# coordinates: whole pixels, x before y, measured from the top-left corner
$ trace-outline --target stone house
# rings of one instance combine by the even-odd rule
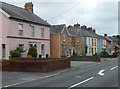
[[[56,58],[65,57],[69,57],[75,55],[82,55],[82,46],[81,48],[82,40],[81,35],[79,31],[80,30],[73,27],[74,26],[70,27],[67,28],[65,24],[61,25],[52,25],[50,29],[51,46],[50,45],[51,49],[51,57]]]
[[[76,55],[83,55],[83,47],[82,49],[83,38],[80,32],[79,31],[79,26],[80,28],[79,24],[75,24],[74,26],[69,26],[67,30],[68,30],[70,38],[71,37],[72,37],[72,41],[73,43],[71,47],[69,47],[69,48],[71,55],[71,56]]]

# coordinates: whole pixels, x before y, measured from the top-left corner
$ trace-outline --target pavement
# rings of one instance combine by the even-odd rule
[[[113,59],[113,60],[101,62],[79,62],[81,61],[75,62],[77,61],[71,62],[72,67],[71,68],[59,70],[47,73],[40,73],[22,72],[4,72],[2,73],[3,83],[2,81],[3,87],[66,87],[70,88],[77,87],[111,87],[118,87],[118,65],[118,61],[117,59]]]

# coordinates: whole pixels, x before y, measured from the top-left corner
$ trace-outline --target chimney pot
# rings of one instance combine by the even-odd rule
[[[88,27],[87,29],[88,31],[92,31],[92,27]]]
[[[104,36],[107,36],[107,34],[104,34]]]
[[[93,32],[96,33],[96,30],[94,28]]]
[[[88,27],[84,25],[85,26],[81,26],[81,29],[86,29]]]
[[[74,27],[80,28],[80,24],[76,23],[78,24],[74,24]]]
[[[25,3],[24,8],[33,13],[33,6],[32,2],[27,2],[29,3]]]

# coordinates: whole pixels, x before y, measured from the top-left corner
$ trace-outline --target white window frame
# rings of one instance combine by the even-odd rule
[[[19,36],[23,36],[23,24],[18,24],[18,26]]]
[[[80,56],[80,48],[78,48],[78,53]]]
[[[41,28],[41,37],[44,37],[44,33],[45,29],[43,28]]]
[[[42,44],[41,47],[41,55],[44,56],[45,56],[45,44]],[[43,50],[42,48],[43,45]]]
[[[66,41],[66,35],[64,33],[63,37],[63,41]]]
[[[34,26],[30,26],[31,33],[31,37],[35,37],[35,27]]]
[[[65,56],[67,53],[67,48],[65,46],[63,49]]]
[[[19,46],[23,51],[24,49],[24,44],[19,44]]]

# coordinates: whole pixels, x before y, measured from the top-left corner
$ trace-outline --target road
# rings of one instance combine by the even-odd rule
[[[80,67],[72,69],[73,70],[66,71],[62,73],[53,75],[49,75],[49,76],[38,79],[32,80],[26,82],[22,82],[13,84],[6,86],[3,87],[68,87],[66,88],[71,89],[75,87],[118,87],[118,59],[114,59],[114,60],[107,61],[98,63],[88,67],[80,68]]]

